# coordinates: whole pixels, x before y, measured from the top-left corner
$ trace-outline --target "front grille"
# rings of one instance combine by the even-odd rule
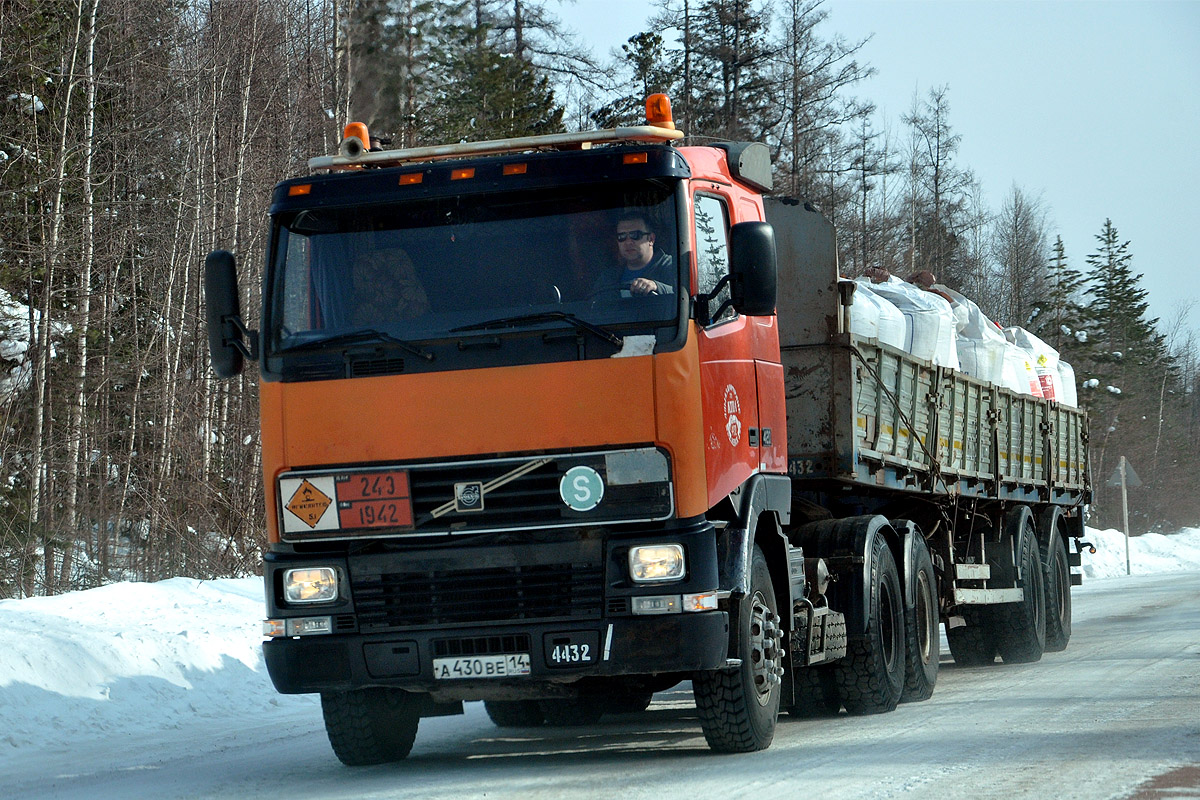
[[[600,617],[603,605],[603,570],[599,563],[563,563],[557,564],[462,570],[373,574],[352,577],[352,588],[361,631],[380,631],[415,626],[558,619],[594,619]]]
[[[521,460],[503,460],[481,463],[448,463],[443,465],[415,467],[409,472],[415,529],[419,531],[448,530],[452,532],[486,529],[522,528],[569,524],[573,522],[592,523],[633,518],[661,519],[669,516],[672,507],[669,482],[606,486],[603,501],[599,506],[586,512],[573,511],[564,502],[560,493],[560,483],[567,468],[576,463],[592,463],[596,469],[604,471],[604,459],[549,457],[545,463],[515,478],[507,479],[508,475],[522,467]],[[472,482],[489,487],[483,497],[482,510],[454,511],[455,485]]]
[[[559,497],[558,483],[561,478],[559,468],[552,460],[536,469],[487,492],[483,499],[483,510],[473,512],[455,513],[437,520],[431,516],[435,510],[455,497],[455,484],[467,482],[487,483],[518,467],[521,463],[503,462],[465,465],[451,464],[441,467],[425,467],[409,472],[416,527],[445,527],[448,521],[467,527],[493,526],[502,527],[562,521],[564,505]]]

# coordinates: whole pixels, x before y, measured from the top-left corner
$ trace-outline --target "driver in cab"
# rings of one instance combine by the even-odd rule
[[[597,292],[616,290],[628,291],[632,296],[665,295],[674,295],[673,285],[677,279],[673,257],[655,248],[655,235],[644,215],[634,212],[624,214],[617,220],[615,231],[619,262],[616,268],[601,276],[596,288]]]

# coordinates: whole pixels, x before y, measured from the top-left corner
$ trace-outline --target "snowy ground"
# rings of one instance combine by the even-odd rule
[[[3,791],[5,764],[50,751],[70,752],[88,743],[141,739],[171,729],[221,727],[222,721],[254,719],[265,726],[294,717],[297,711],[308,709],[319,716],[314,696],[281,696],[273,690],[263,664],[260,647],[263,606],[260,579],[203,581],[175,579],[153,584],[126,583],[55,597],[0,601],[0,797]],[[1200,528],[1169,535],[1149,534],[1130,540],[1133,575],[1179,571],[1200,571]],[[1095,545],[1098,553],[1083,555],[1085,581],[1125,575],[1125,539],[1118,531],[1089,531],[1086,539]]]

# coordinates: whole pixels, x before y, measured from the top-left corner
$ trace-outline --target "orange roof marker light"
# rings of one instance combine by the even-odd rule
[[[526,174],[527,170],[527,164],[522,163],[505,164],[502,171],[504,176]]]
[[[644,164],[648,163],[648,154],[644,152],[640,153],[627,154],[623,156],[623,164]]]
[[[470,179],[475,176],[475,168],[461,168],[459,169],[453,169],[450,176],[451,180],[457,180]]]
[[[309,195],[311,192],[312,184],[299,184],[290,186],[288,190],[288,196],[298,196]]]
[[[339,145],[339,154],[345,157],[353,158],[369,151],[370,141],[368,129],[365,123],[359,122],[351,122],[345,126],[342,140]]]
[[[399,185],[411,185],[423,183],[423,173],[417,172],[415,173],[407,173],[400,176],[398,180]]]
[[[647,124],[653,126],[672,130],[676,130],[673,120],[670,100],[666,94],[658,93],[647,96],[645,103]]]

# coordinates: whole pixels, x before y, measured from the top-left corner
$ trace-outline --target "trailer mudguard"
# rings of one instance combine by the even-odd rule
[[[1061,507],[1054,505],[1046,505],[1038,515],[1035,526],[1037,538],[1044,549],[1052,535],[1058,535],[1059,527],[1064,517]],[[1064,542],[1064,546],[1068,543]]]
[[[717,537],[719,590],[734,602],[745,596],[748,590],[752,550],[756,540],[766,556],[780,609],[791,609],[793,601],[792,581],[789,575],[788,543],[780,528],[790,520],[791,482],[785,475],[755,474],[728,496],[734,508],[734,517]],[[781,614],[785,629],[791,629],[791,614]],[[771,530],[759,531],[760,521],[769,518]],[[802,589],[802,563],[800,567]]]
[[[900,541],[902,557],[897,559],[897,564],[901,572],[901,578],[904,594],[904,606],[907,611],[912,610],[915,605],[917,570],[916,560],[920,545],[924,537],[918,525],[910,520],[893,520],[892,525]]]
[[[789,539],[795,544],[801,544],[807,558],[819,557],[825,560],[835,578],[830,584],[827,593],[830,607],[845,614],[848,636],[867,634],[867,611],[870,607],[870,577],[873,566],[870,562],[875,537],[883,535],[898,565],[903,562],[900,537],[887,519],[881,515],[867,515],[833,520],[820,520],[807,523],[788,532]]]

